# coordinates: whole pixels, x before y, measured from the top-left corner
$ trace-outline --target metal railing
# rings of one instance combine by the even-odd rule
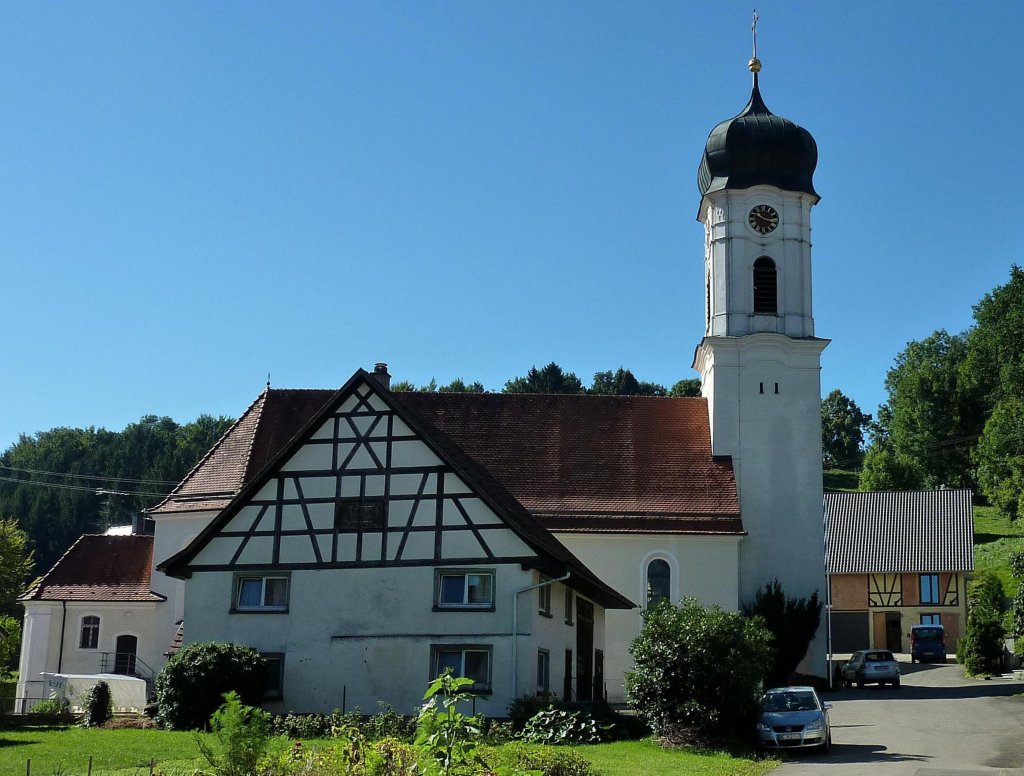
[[[154,687],[155,670],[134,653],[120,652],[102,652],[99,656],[99,669],[101,673],[107,673],[120,674],[145,680],[148,696],[152,694]]]

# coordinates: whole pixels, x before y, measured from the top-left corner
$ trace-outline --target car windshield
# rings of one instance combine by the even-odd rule
[[[886,651],[875,651],[873,652],[869,652],[865,654],[865,662],[877,662],[894,661],[893,653]]]
[[[913,633],[916,638],[920,640],[937,640],[943,638],[943,629],[939,628],[914,628]]]
[[[807,711],[819,709],[814,693],[810,691],[785,691],[766,694],[762,702],[762,710],[766,712]]]

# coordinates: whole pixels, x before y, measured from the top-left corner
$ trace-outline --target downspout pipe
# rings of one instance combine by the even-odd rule
[[[513,597],[512,628],[512,688],[511,701],[516,700],[517,682],[518,630],[518,601],[521,594],[568,580],[572,573],[567,571],[564,575],[558,578],[543,581],[520,589],[515,591]]]
[[[66,601],[62,600],[62,616],[60,640],[58,659],[57,673],[62,673],[62,664],[64,649],[66,622]]]

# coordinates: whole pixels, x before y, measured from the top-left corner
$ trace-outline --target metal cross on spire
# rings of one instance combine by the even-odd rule
[[[759,18],[755,7],[752,16],[753,55],[748,64],[749,70],[754,74],[755,84],[756,87],[757,74],[761,69],[761,63],[757,56],[757,26]]]
[[[757,25],[759,18],[755,7],[752,16],[752,27],[753,49],[753,58],[757,59]]]

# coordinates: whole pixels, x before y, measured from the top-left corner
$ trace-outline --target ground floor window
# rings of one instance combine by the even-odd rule
[[[550,686],[550,654],[548,650],[540,649],[537,655],[537,690],[538,694],[548,694]]]
[[[283,673],[284,653],[262,653],[267,663],[267,677],[264,694],[264,700],[279,700],[283,698]]]
[[[940,614],[920,614],[920,624],[925,625],[940,625]]]
[[[480,645],[433,645],[432,650],[432,677],[438,676],[446,669],[450,669],[453,675],[472,679],[474,683],[469,689],[476,693],[489,693],[491,689],[491,647]]]
[[[84,649],[96,649],[98,646],[100,623],[100,617],[90,615],[82,618],[79,648]]]

